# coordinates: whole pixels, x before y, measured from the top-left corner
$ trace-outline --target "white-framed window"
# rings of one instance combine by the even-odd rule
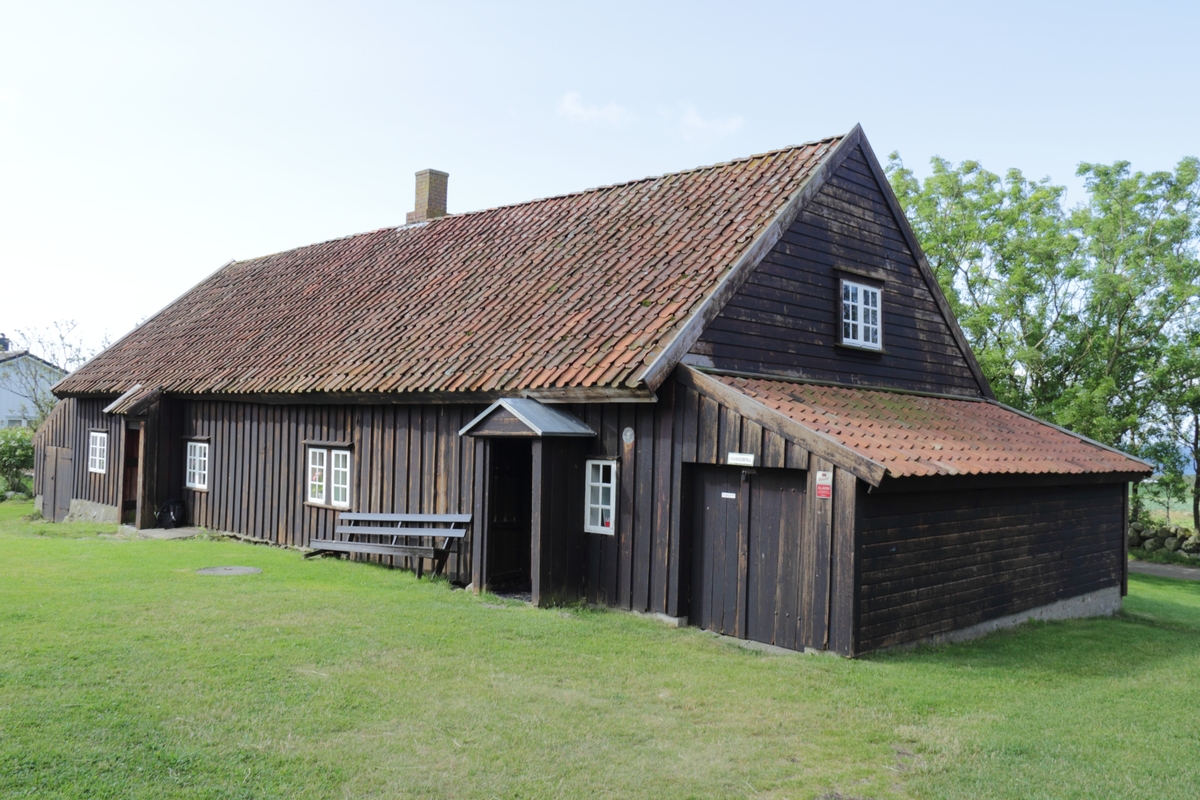
[[[89,472],[102,474],[106,472],[107,466],[108,434],[104,432],[91,431],[89,435],[88,466]]]
[[[343,449],[331,449],[311,446],[308,450],[308,502],[340,508],[348,508],[350,504],[350,451]]]
[[[842,331],[841,339],[843,344],[870,349],[881,349],[881,293],[879,288],[842,279],[841,313]]]
[[[587,460],[586,467],[585,532],[614,535],[617,488],[617,462],[610,460]]]
[[[186,469],[185,484],[187,488],[203,490],[207,490],[208,484],[209,445],[205,442],[188,441],[186,449]]]

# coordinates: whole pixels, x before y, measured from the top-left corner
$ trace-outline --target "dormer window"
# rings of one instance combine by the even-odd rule
[[[848,346],[873,350],[881,350],[881,290],[877,287],[843,279],[841,283],[842,290],[841,305],[841,344]]]

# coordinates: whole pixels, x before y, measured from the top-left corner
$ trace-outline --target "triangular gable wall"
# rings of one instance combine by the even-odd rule
[[[708,325],[683,362],[722,370],[808,380],[977,397],[991,394],[902,215],[865,138],[860,138],[831,172],[778,241]],[[882,283],[884,290],[884,353],[864,353],[837,344],[839,277]]]

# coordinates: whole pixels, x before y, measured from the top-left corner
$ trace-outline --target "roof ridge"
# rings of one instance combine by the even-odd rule
[[[687,174],[717,169],[839,140],[848,135],[844,133],[831,135],[808,141],[710,164],[623,181],[562,193],[456,213],[418,222],[383,227],[330,238],[246,259],[234,259],[233,264],[248,263],[303,249],[391,231],[398,232],[427,226],[447,220],[457,219],[586,195]]]
[[[809,141],[777,148],[724,161],[633,179],[558,194],[539,197],[528,200],[452,214],[426,221],[420,224],[436,223],[442,220],[508,209],[516,207],[580,196],[687,174],[722,168],[805,148],[840,140],[849,134],[844,133],[827,136]],[[412,225],[396,226],[397,231]]]

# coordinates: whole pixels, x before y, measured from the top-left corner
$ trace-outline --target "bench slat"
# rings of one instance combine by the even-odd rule
[[[310,547],[315,551],[326,551],[353,552],[386,555],[404,555],[429,558],[435,558],[445,551],[441,548],[417,546],[393,545],[362,542],[350,542],[335,540],[321,540],[315,539],[310,541]]]
[[[405,537],[433,536],[457,539],[464,538],[466,531],[461,529],[410,528],[396,527],[360,526],[351,526],[337,525],[334,533],[351,535],[360,534],[381,535]]]
[[[462,524],[471,522],[472,515],[468,514],[399,514],[344,512],[340,516],[340,520],[353,521],[392,522],[433,522]]]

